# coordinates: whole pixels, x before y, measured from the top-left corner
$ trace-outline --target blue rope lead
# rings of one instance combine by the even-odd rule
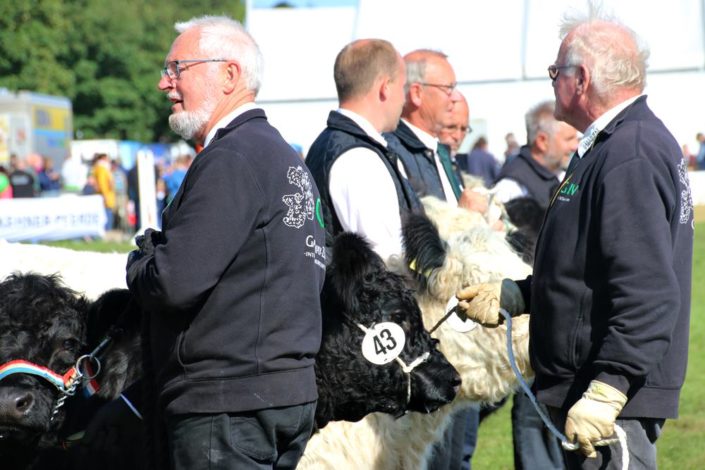
[[[561,442],[563,449],[570,451],[574,451],[579,448],[579,444],[570,442],[565,435],[558,430],[542,410],[518,368],[514,357],[512,341],[512,316],[504,309],[500,308],[498,312],[505,318],[507,325],[506,340],[507,338],[507,348],[511,367],[523,390],[529,398],[540,417],[551,433],[555,435]]]

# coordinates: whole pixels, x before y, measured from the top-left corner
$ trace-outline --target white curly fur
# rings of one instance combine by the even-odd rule
[[[60,274],[65,285],[93,300],[108,290],[115,288],[126,288],[126,273],[125,268],[128,254],[109,253],[81,252],[69,249],[29,244],[11,243],[0,239],[0,280],[14,272],[33,272],[41,274]]]
[[[431,414],[410,413],[399,419],[383,414],[373,414],[356,423],[344,422],[332,422],[310,439],[299,469],[338,469],[359,468],[385,470],[400,469],[413,470],[425,468],[432,443],[441,438],[452,412],[476,402],[495,402],[513,392],[519,386],[509,364],[506,348],[506,326],[491,329],[479,326],[467,333],[458,333],[445,322],[433,333],[440,341],[440,348],[462,377],[463,381],[459,394],[452,403]],[[464,211],[433,200],[424,200],[427,213],[440,227],[441,236],[448,244],[445,264],[430,275],[428,292],[418,293],[417,297],[424,317],[425,326],[430,329],[444,316],[449,301],[461,287],[484,282],[498,281],[505,277],[516,279],[523,278],[530,273],[530,267],[521,261],[504,240],[503,235],[493,231],[484,223],[479,223]],[[513,347],[518,367],[527,378],[532,376],[528,355],[528,316],[524,315],[513,320]],[[400,259],[392,259],[388,261],[393,271],[404,272],[407,268]]]

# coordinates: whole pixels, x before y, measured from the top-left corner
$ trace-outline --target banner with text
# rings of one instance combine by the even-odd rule
[[[64,195],[59,197],[6,199],[0,200],[0,239],[11,241],[20,241],[57,240],[77,238],[87,236],[103,237],[105,233],[106,216],[102,196],[98,195],[85,196],[71,195]]]

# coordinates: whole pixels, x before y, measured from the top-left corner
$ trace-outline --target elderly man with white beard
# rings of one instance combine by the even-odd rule
[[[163,232],[147,231],[137,242],[139,248],[129,255],[126,283],[148,316],[146,323],[149,349],[147,376],[153,381],[158,422],[164,423],[171,469],[295,468],[312,430],[317,394],[313,362],[321,341],[320,295],[325,271],[324,231],[318,191],[305,165],[253,102],[260,85],[262,58],[257,44],[238,22],[226,17],[203,17],[175,24],[179,34],[167,55],[159,86],[172,103],[171,128],[184,138],[202,142],[204,147],[189,169],[177,193],[163,214]]]

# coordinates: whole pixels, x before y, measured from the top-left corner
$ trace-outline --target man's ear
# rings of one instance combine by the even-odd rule
[[[591,77],[590,72],[586,66],[582,65],[577,66],[576,79],[576,90],[578,94],[586,94],[589,87],[591,83]]]
[[[421,97],[423,89],[422,85],[418,83],[411,83],[408,87],[407,101],[411,101],[415,107],[420,107],[422,102],[422,97]]]
[[[543,131],[538,131],[535,138],[534,145],[544,154],[546,153],[548,146],[549,137],[547,133]]]
[[[225,93],[227,94],[231,93],[235,90],[237,85],[241,78],[241,67],[239,63],[235,61],[229,61],[226,65],[223,85]]]

